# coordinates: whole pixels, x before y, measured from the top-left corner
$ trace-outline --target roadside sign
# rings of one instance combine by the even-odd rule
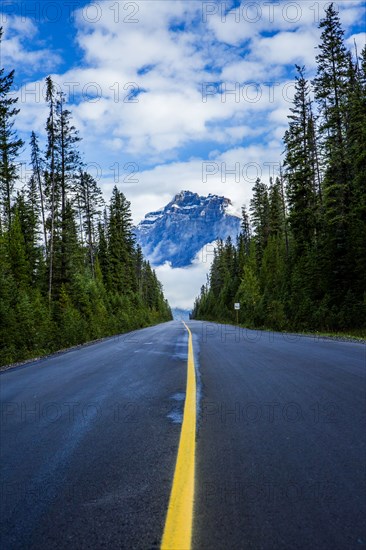
[[[234,306],[235,311],[236,310],[240,310],[240,303],[235,303]]]

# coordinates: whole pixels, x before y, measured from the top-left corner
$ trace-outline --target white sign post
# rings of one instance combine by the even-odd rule
[[[238,318],[240,307],[240,303],[236,303],[234,304],[234,308],[236,311],[236,322],[237,326],[239,324],[239,320]]]

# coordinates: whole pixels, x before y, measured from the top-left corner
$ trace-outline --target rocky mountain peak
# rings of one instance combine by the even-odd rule
[[[185,189],[179,193],[164,207],[159,210],[146,214],[145,219],[140,222],[135,230],[137,241],[141,246],[144,254],[155,266],[170,262],[173,267],[184,267],[190,265],[200,250],[207,244],[219,239],[225,240],[229,235],[234,241],[240,230],[240,216],[236,212],[230,200],[226,197],[210,194],[206,196],[201,196]]]

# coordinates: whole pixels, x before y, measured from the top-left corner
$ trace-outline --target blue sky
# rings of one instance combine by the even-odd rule
[[[138,222],[147,212],[165,205],[179,190],[186,189],[202,194],[215,193],[230,197],[237,208],[249,201],[255,177],[260,174],[266,181],[281,160],[282,140],[293,91],[294,63],[307,66],[309,79],[314,75],[316,48],[320,34],[318,27],[326,2],[320,1],[199,1],[163,0],[123,1],[49,0],[38,1],[3,0],[1,18],[5,33],[1,49],[1,65],[9,69],[15,68],[20,109],[16,127],[27,142],[32,129],[43,136],[47,110],[42,96],[43,80],[50,74],[68,95],[75,122],[83,139],[81,147],[91,172],[98,177],[107,198],[116,182],[131,202],[134,219]],[[335,3],[341,15],[348,45],[352,47],[355,38],[360,51],[365,41],[365,1],[348,0]],[[189,274],[197,283],[196,294],[207,269],[207,264]],[[186,295],[177,305],[189,304]],[[27,163],[27,150],[23,154]],[[224,173],[236,170],[237,174]]]

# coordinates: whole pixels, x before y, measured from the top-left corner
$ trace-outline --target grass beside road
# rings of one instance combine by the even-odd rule
[[[296,334],[300,336],[306,336],[318,339],[332,339],[340,341],[351,341],[363,343],[366,343],[366,328],[353,329],[342,331],[334,331],[336,332],[329,331],[293,330],[295,329],[282,330],[275,328],[259,326],[256,326],[239,322],[239,327],[244,329],[287,334]],[[235,325],[237,323],[232,319],[207,319],[196,319],[199,320],[213,323]]]
[[[358,341],[366,343],[366,329],[359,329],[361,330],[356,330],[344,332],[321,332],[316,331],[312,332],[302,332],[298,333],[308,336],[313,336],[319,338],[327,338],[339,340],[343,340]]]

